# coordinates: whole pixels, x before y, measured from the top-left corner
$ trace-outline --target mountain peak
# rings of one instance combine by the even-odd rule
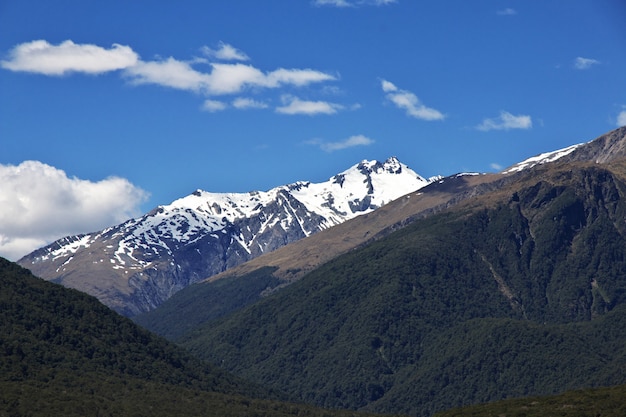
[[[582,145],[563,160],[568,162],[575,161],[586,161],[598,163],[608,163],[619,159],[626,158],[626,126],[624,126],[602,135],[595,139]]]
[[[521,171],[541,164],[558,161],[563,162],[569,162],[582,161],[598,163],[607,163],[619,159],[626,158],[626,126],[624,126],[606,133],[591,141],[570,146],[565,148],[550,152],[543,153],[520,162],[501,172],[507,174]]]
[[[364,161],[322,183],[300,181],[268,190],[243,193],[214,193],[199,189],[166,205],[159,206],[145,215],[100,232],[62,239],[23,258],[20,263],[42,277],[91,294],[119,312],[131,316],[154,308],[182,288],[290,243],[374,210],[389,202],[426,186],[430,183],[393,157],[384,162]]]

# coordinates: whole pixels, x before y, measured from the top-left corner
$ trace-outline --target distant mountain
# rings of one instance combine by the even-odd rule
[[[180,348],[140,328],[103,305],[93,297],[37,278],[16,264],[0,258],[0,416],[59,416],[217,416],[224,417],[247,416],[355,416],[352,412],[331,411],[279,401],[287,396],[244,381],[193,357]]]
[[[280,275],[303,265],[287,255],[303,256],[306,241],[331,242],[318,239],[342,229],[363,232],[368,221],[377,221],[384,211],[398,221],[385,227],[375,226],[377,232],[338,256],[313,267],[291,285],[231,314],[198,324],[178,340],[195,354],[260,383],[285,390],[305,401],[320,405],[425,416],[447,408],[511,397],[552,394],[570,389],[626,383],[626,222],[626,160],[619,151],[626,140],[626,127],[585,144],[532,159],[524,168],[492,176],[464,175],[441,179],[376,211],[255,260],[256,269],[235,268],[243,273],[193,287],[198,297],[186,299],[193,305],[169,322],[194,321],[192,311],[211,308],[203,288],[232,293],[258,282],[284,279]],[[324,250],[307,245],[308,252],[325,256]],[[264,258],[277,262],[262,265]],[[274,258],[281,251],[283,259]]]
[[[176,339],[200,323],[220,317],[255,301],[277,289],[296,281],[312,270],[346,252],[380,238],[415,221],[454,206],[464,201],[488,193],[494,193],[501,189],[506,191],[525,172],[545,164],[564,164],[579,161],[610,162],[626,156],[623,147],[626,135],[626,128],[619,128],[587,143],[575,145],[529,158],[510,167],[497,174],[483,174],[463,173],[431,181],[428,185],[402,197],[367,215],[358,217],[229,269],[222,273],[213,276],[204,282],[185,289],[153,311],[133,317],[137,323],[170,339]],[[178,317],[185,317],[184,322]]]
[[[95,233],[65,237],[22,258],[18,263],[43,278],[91,294],[120,313],[130,316],[153,309],[182,288],[285,245],[372,211],[401,196],[425,186],[430,183],[395,158],[390,158],[384,162],[364,161],[322,183],[298,182],[262,192],[219,194],[199,190],[166,206],[160,206],[144,216]]]

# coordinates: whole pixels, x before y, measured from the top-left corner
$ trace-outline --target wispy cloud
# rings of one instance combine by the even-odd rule
[[[223,42],[220,42],[217,49],[212,49],[207,46],[202,47],[201,50],[204,55],[211,58],[228,61],[248,61],[250,58],[243,52],[230,45]]]
[[[74,72],[79,72],[91,74],[96,74],[128,68],[137,64],[139,57],[129,46],[114,44],[108,49],[90,44],[76,44],[70,40],[65,41],[58,45],[52,45],[44,40],[37,40],[16,45],[8,54],[9,59],[0,62],[1,67],[12,71],[36,73],[53,76],[58,76]]]
[[[622,110],[617,116],[617,126],[619,127],[626,126],[626,105],[624,106],[622,106]]]
[[[0,165],[0,252],[0,256],[15,260],[28,253],[57,239],[68,235],[97,230],[120,223],[140,214],[140,205],[149,197],[145,191],[122,178],[112,177],[96,182],[70,177],[63,171],[38,161],[27,161],[17,165]]]
[[[522,129],[528,129],[532,128],[532,121],[530,116],[526,115],[514,115],[505,111],[501,111],[499,117],[495,118],[490,118],[484,119],[482,123],[475,128],[482,131],[499,130]]]
[[[202,110],[213,113],[225,110],[228,106],[227,104],[221,101],[208,99],[206,100],[205,100],[202,106]]]
[[[397,88],[394,84],[386,80],[382,80],[381,83],[382,90],[386,93],[386,98],[398,108],[405,110],[406,114],[417,119],[432,121],[433,120],[443,120],[446,116],[436,109],[430,108],[421,103],[417,96],[411,92]]]
[[[312,4],[316,6],[327,6],[343,8],[351,7],[366,6],[382,6],[397,3],[397,0],[313,0]]]
[[[506,9],[498,10],[497,13],[498,15],[505,16],[509,16],[516,15],[517,13],[517,11],[515,9],[511,8],[504,8]]]
[[[314,139],[306,142],[307,144],[317,146],[321,149],[326,152],[332,152],[358,146],[367,146],[373,144],[375,141],[363,135],[354,135],[344,140],[335,142],[328,142],[318,139]]]
[[[341,105],[324,101],[314,101],[302,100],[297,97],[289,95],[284,95],[281,99],[284,105],[276,108],[276,112],[283,114],[293,115],[300,114],[306,115],[329,114],[335,114],[344,107]]]
[[[574,61],[574,67],[577,69],[581,70],[585,70],[591,68],[592,66],[600,64],[600,61],[593,59],[589,58],[577,57]]]
[[[248,98],[238,98],[233,100],[232,104],[234,108],[241,109],[263,109],[268,108],[267,104],[263,102]]]

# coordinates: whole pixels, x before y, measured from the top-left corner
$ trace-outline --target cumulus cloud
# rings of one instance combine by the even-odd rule
[[[435,120],[443,120],[446,116],[435,109],[428,107],[421,103],[417,96],[411,92],[397,88],[394,84],[386,80],[381,80],[382,91],[386,93],[386,98],[397,107],[405,111],[407,115],[418,119],[430,121]]]
[[[574,61],[574,67],[577,69],[581,70],[585,70],[591,68],[592,66],[600,64],[600,61],[593,59],[589,58],[577,57]]]
[[[70,177],[63,171],[38,161],[27,161],[17,165],[0,165],[0,251],[0,255],[11,260],[16,260],[22,256],[61,237],[73,234],[92,232],[124,221],[140,214],[140,204],[147,200],[148,194],[125,179],[117,177],[112,177],[96,182]]]
[[[617,126],[619,127],[626,126],[626,106],[623,106],[623,110],[619,113],[618,112],[617,121]]]
[[[349,7],[355,7],[365,5],[381,6],[386,5],[392,4],[397,2],[397,0],[339,0],[313,0],[312,4],[316,6],[329,6],[342,8]]]
[[[8,53],[8,59],[0,62],[3,68],[13,71],[33,72],[48,75],[62,75],[74,72],[79,72],[95,74],[117,70],[123,70],[122,74],[129,83],[136,85],[150,84],[202,94],[207,96],[237,94],[247,89],[273,89],[285,87],[304,87],[312,84],[337,80],[337,75],[311,69],[293,69],[280,68],[265,72],[251,65],[238,62],[211,62],[206,58],[196,58],[190,61],[184,61],[172,57],[154,60],[142,60],[130,47],[116,44],[109,49],[89,44],[76,44],[69,39],[55,46],[44,40],[38,40],[17,45]],[[204,46],[201,51],[208,57],[223,61],[249,61],[248,56],[231,45],[221,42],[216,50]],[[195,68],[194,64],[209,65],[210,71],[202,71]]]
[[[530,129],[532,126],[532,121],[530,116],[526,115],[514,115],[505,111],[501,111],[499,117],[495,118],[490,118],[484,119],[482,123],[475,128],[482,131],[499,130],[522,129]]]
[[[283,114],[293,115],[298,114],[312,115],[321,114],[334,114],[343,108],[343,106],[333,103],[322,101],[312,101],[302,100],[296,97],[288,95],[284,95],[281,99],[284,105],[276,108],[276,112]]]
[[[250,59],[246,54],[232,46],[223,42],[219,42],[218,49],[212,49],[206,46],[201,48],[202,53],[208,57],[215,58],[220,60],[233,61],[247,61]]]
[[[44,40],[36,40],[17,45],[8,53],[9,59],[1,61],[1,67],[13,71],[19,71],[58,76],[73,72],[79,72],[95,74],[118,70],[134,66],[138,62],[139,56],[129,47],[114,43],[110,49],[90,44],[76,44],[70,40],[65,41],[58,45],[53,45]]]
[[[375,141],[363,135],[354,135],[344,140],[335,142],[328,142],[317,139],[314,139],[307,142],[307,144],[318,146],[325,152],[331,152],[357,146],[367,146],[373,144]]]

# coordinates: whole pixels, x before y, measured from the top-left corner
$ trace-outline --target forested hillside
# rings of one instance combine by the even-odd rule
[[[316,416],[354,416],[352,412],[333,412],[312,407],[281,402],[286,396],[244,381],[196,359],[178,347],[140,328],[98,302],[95,298],[34,277],[26,270],[0,257],[0,416],[127,416],[282,416],[293,415]]]
[[[435,417],[545,417],[549,416],[570,417],[623,417],[626,413],[626,385],[569,391],[559,395],[505,400],[493,403],[465,407],[437,413]]]
[[[623,165],[601,166],[585,163],[539,167],[520,175],[512,186],[481,196],[444,213],[430,216],[367,246],[335,259],[286,289],[228,317],[205,324],[182,341],[194,353],[240,375],[324,406],[426,415],[452,407],[510,397],[559,393],[568,389],[626,382],[626,312],[623,306],[626,296],[626,210]]]

